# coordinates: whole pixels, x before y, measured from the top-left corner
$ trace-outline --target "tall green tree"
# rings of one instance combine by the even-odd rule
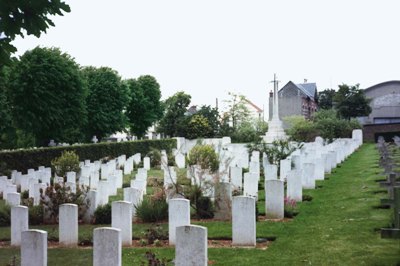
[[[14,40],[16,36],[33,35],[40,38],[41,33],[46,31],[50,26],[54,26],[53,21],[48,17],[51,16],[58,15],[62,16],[64,12],[70,12],[70,7],[64,1],[56,0],[49,1],[39,0],[32,1],[20,0],[0,0],[0,61],[0,66],[10,63],[10,57],[12,53],[16,52],[17,49],[10,43]]]
[[[124,130],[127,124],[127,120],[123,110],[125,110],[129,100],[128,90],[126,85],[121,80],[121,78],[116,71],[110,68],[106,67],[95,68],[90,66],[82,69],[83,76],[87,85],[88,95],[86,99],[86,104],[88,112],[88,122],[86,130],[89,139],[95,135],[98,139],[101,139],[116,132]]]
[[[37,145],[46,145],[50,139],[65,142],[72,142],[81,141],[83,136],[82,129],[86,123],[87,115],[85,104],[86,92],[79,67],[72,57],[56,48],[41,48],[37,47],[32,50],[26,52],[15,65],[12,71],[10,87],[10,99],[12,106],[12,116],[16,126],[27,134],[34,136]]]
[[[334,100],[337,104],[336,108],[338,113],[341,118],[348,119],[353,118],[361,116],[366,116],[370,114],[372,110],[369,104],[371,100],[366,98],[363,92],[359,87],[359,83],[353,86],[345,85],[347,84],[339,85],[339,91],[334,95]]]
[[[130,94],[130,101],[128,105],[126,114],[129,120],[130,129],[133,134],[140,138],[144,136],[148,128],[161,118],[163,114],[163,106],[160,101],[161,95],[160,86],[155,78],[149,75],[141,76],[137,79],[131,79],[126,81],[128,85]]]
[[[158,131],[163,134],[167,136],[174,137],[178,137],[185,136],[186,132],[186,126],[190,118],[186,115],[187,109],[191,101],[191,96],[181,91],[172,96],[165,100],[165,112],[162,118],[159,123]]]
[[[333,100],[336,93],[336,91],[332,89],[327,89],[318,93],[318,107],[321,109],[329,109],[333,108]]]
[[[220,122],[219,113],[217,108],[214,108],[209,105],[204,105],[198,110],[196,114],[199,115],[200,115],[207,119],[208,123],[212,130],[211,129],[210,137],[214,137],[218,135],[219,133],[220,126]]]
[[[232,123],[232,127],[234,130],[237,129],[240,124],[244,122],[248,122],[250,116],[250,112],[246,104],[247,102],[245,96],[239,94],[231,93],[230,91],[229,96],[230,94],[231,98],[225,101],[228,105],[227,107],[228,109],[226,113],[229,118],[230,122]]]

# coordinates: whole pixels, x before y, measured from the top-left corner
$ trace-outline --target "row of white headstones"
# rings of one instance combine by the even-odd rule
[[[278,219],[283,218],[284,198],[284,185],[285,176],[288,183],[287,195],[298,195],[296,200],[300,201],[303,188],[311,189],[315,187],[315,180],[324,179],[324,172],[329,172],[341,162],[362,144],[362,132],[353,132],[353,139],[340,139],[328,145],[323,145],[323,141],[319,137],[313,144],[307,144],[299,151],[294,152],[290,158],[290,164],[294,163],[293,170],[288,171],[287,176],[282,174],[286,172],[281,170],[281,175],[279,180],[273,167],[263,160],[265,172],[266,212],[267,218]],[[169,240],[171,245],[176,245],[176,265],[187,265],[191,261],[196,265],[207,265],[207,229],[203,227],[190,225],[190,202],[185,199],[169,199]],[[112,228],[101,228],[95,229],[93,238],[94,248],[94,265],[119,265],[121,261],[121,245],[132,245],[132,219],[134,215],[133,199],[124,201],[116,201],[112,203]],[[258,191],[254,188],[253,181],[259,181],[259,171],[257,177],[257,153],[253,153],[250,165],[250,173],[244,176],[243,188],[245,196],[232,197],[232,244],[238,246],[255,246],[256,240],[256,226],[255,207]],[[47,233],[36,230],[28,230],[28,209],[23,206],[14,206],[12,210],[11,239],[12,245],[22,244],[21,248],[22,260],[27,259],[32,263],[32,254],[36,254],[34,258],[42,258],[47,260]],[[73,204],[65,204],[60,206],[59,220],[60,226],[59,240],[61,245],[70,246],[78,245],[78,207]],[[322,178],[318,178],[318,172],[313,162],[318,162],[323,166]],[[40,241],[43,240],[43,245],[24,245],[33,241]],[[133,193],[135,188],[124,188],[124,200],[129,190]],[[234,172],[231,168],[232,187],[243,183],[234,184]],[[139,201],[143,195],[143,190],[136,189]],[[252,184],[253,190],[249,189],[248,183]],[[252,177],[251,182],[245,180]],[[35,240],[28,240],[34,236]],[[28,238],[24,241],[24,235]],[[24,258],[25,253],[28,257]]]

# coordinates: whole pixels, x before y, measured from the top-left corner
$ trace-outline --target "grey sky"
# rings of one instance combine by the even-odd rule
[[[180,89],[192,95],[192,104],[214,104],[217,97],[221,100],[228,98],[228,91],[240,92],[261,107],[266,104],[269,91],[273,88],[271,81],[275,72],[281,81],[280,87],[290,80],[299,83],[305,78],[310,82],[316,82],[319,90],[331,87],[336,89],[338,84],[344,83],[351,84],[360,83],[362,89],[387,80],[399,79],[400,45],[400,30],[400,1],[357,1],[353,0],[319,1],[280,0],[275,1],[247,0],[204,0],[200,1],[182,0],[144,0],[140,1],[116,0],[67,0],[73,10],[64,16],[54,18],[56,26],[40,38],[28,37],[14,41],[19,55],[36,46],[55,46],[73,56],[80,65],[109,66],[118,71],[123,78],[133,78],[146,74],[154,75],[160,84],[163,98],[169,97]]]

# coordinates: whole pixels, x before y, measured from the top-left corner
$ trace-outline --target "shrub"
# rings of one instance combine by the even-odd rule
[[[0,206],[0,226],[10,226],[11,222],[11,209],[9,205],[7,204],[3,204],[5,205]]]
[[[94,215],[95,219],[95,224],[111,224],[112,212],[111,214],[112,210],[111,203],[106,203],[108,204],[98,206],[95,211]]]
[[[43,223],[44,221],[44,210],[43,206],[39,206],[29,206],[29,224],[32,225],[39,225]]]
[[[160,150],[154,148],[150,148],[150,150],[147,154],[148,157],[150,157],[151,166],[153,167],[162,165],[161,164],[161,154]]]
[[[214,172],[218,170],[219,166],[219,162],[218,157],[215,151],[211,145],[195,145],[191,150],[188,157],[188,164],[191,165],[200,165],[202,169],[208,169],[212,172]]]
[[[191,139],[212,137],[211,136],[213,135],[213,130],[211,126],[210,126],[207,118],[206,118],[202,115],[193,115],[187,125],[186,132],[187,130],[187,138]]]
[[[45,191],[44,195],[41,196],[41,204],[44,208],[45,212],[49,215],[50,222],[56,222],[58,218],[59,211],[59,207],[61,204],[68,203],[76,204],[78,207],[78,215],[79,219],[82,219],[87,207],[86,203],[86,199],[88,188],[82,188],[78,186],[76,188],[76,193],[73,193],[69,187],[63,186],[57,183],[52,186],[47,187]]]
[[[60,155],[62,156],[58,157],[51,161],[51,166],[52,164],[53,169],[58,176],[65,177],[66,173],[71,171],[75,172],[79,172],[80,168],[79,163],[79,156],[73,151],[65,151]]]
[[[142,200],[136,207],[136,214],[139,219],[143,222],[156,222],[161,221],[167,219],[168,215],[168,205],[166,201],[165,193],[163,192],[162,191],[162,195],[160,198],[160,193],[156,193],[155,196],[151,197],[147,197]]]
[[[152,226],[149,228],[144,232],[142,232],[143,237],[142,239],[147,241],[148,244],[152,244],[157,240],[168,240],[168,232],[165,231],[161,226],[157,225],[153,226]]]
[[[153,148],[160,150],[165,150],[169,152],[176,147],[176,139],[163,139],[161,140],[150,140],[130,141],[114,143],[102,143],[77,145],[62,147],[53,147],[21,150],[5,151],[0,152],[0,162],[4,162],[6,168],[12,170],[25,171],[30,168],[36,168],[39,166],[51,166],[51,161],[55,158],[61,156],[62,152],[67,151],[74,151],[79,156],[80,160],[89,160],[94,161],[106,157],[117,157],[124,153],[128,157],[137,153],[146,154]]]
[[[206,197],[203,196],[203,192],[202,187],[196,184],[194,185],[186,186],[185,189],[184,194],[186,198],[190,200],[191,207],[195,210],[196,216],[197,218],[202,219],[210,219],[214,217],[214,206],[210,198]]]
[[[291,218],[293,218],[296,214],[297,216],[297,202],[294,200],[287,197],[285,197],[284,200],[284,217]]]

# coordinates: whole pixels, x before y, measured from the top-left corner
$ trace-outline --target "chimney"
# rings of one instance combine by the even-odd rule
[[[304,79],[304,83],[307,83],[308,80],[306,79]]]
[[[270,98],[273,98],[273,91],[271,90],[269,94]]]

